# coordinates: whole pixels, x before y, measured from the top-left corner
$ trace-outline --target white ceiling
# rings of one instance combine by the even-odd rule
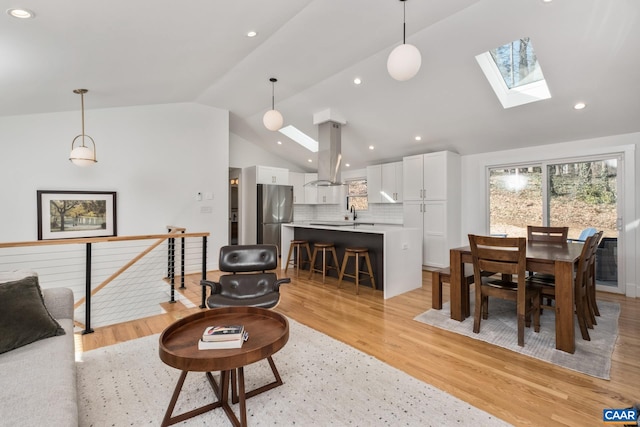
[[[317,133],[312,114],[329,108],[348,120],[342,135],[343,158],[354,167],[400,159],[404,155],[449,149],[461,155],[640,131],[640,2],[636,0],[505,0],[410,0],[406,1],[407,42],[416,45],[422,53],[422,69],[414,79],[398,83],[386,73],[386,60],[390,51],[402,41],[402,3],[397,0],[134,0],[85,1],[73,0],[0,0],[0,116],[79,110],[79,99],[71,90],[82,87],[91,90],[85,97],[86,109],[178,102],[195,102],[230,110],[230,131],[306,169],[313,168],[317,157],[277,132],[265,130],[261,117],[271,106],[271,77],[276,77],[275,100],[286,121],[315,137]],[[477,54],[522,37],[531,37],[553,98],[506,110],[502,108],[475,60]],[[3,12],[12,7],[30,8],[37,14],[34,20],[16,20]],[[587,102],[587,108],[576,112],[572,107],[577,100]],[[256,38],[245,37],[250,29],[259,32]],[[352,84],[356,75],[364,81],[360,86]]]

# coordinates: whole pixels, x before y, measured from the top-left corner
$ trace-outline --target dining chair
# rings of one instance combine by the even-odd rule
[[[595,252],[602,233],[600,232],[588,237],[584,243],[574,278],[574,296],[575,312],[577,316],[582,338],[588,341],[590,340],[588,329],[593,329],[595,321],[589,299],[589,293],[592,282],[595,295],[595,286],[592,266],[595,261]],[[556,307],[551,303],[555,298],[555,282],[547,280],[540,280],[534,277],[529,279],[530,284],[540,289],[540,308],[556,311]],[[542,302],[544,298],[548,303]]]
[[[600,231],[595,234],[593,243],[594,247],[592,251],[589,268],[587,282],[587,297],[591,321],[595,326],[597,323],[596,316],[601,316],[597,305],[596,294],[596,277],[595,272],[596,256],[599,244],[602,239],[603,231]]]
[[[568,235],[569,227],[532,226],[528,224],[527,229],[527,238],[529,242],[538,242],[551,243],[566,244]],[[534,278],[539,281],[555,282],[555,278],[553,274],[547,273],[537,273],[533,271],[529,271],[528,274],[529,278]],[[551,305],[551,301],[548,299],[546,306]]]
[[[535,332],[540,332],[540,291],[538,287],[530,286],[525,276],[526,258],[526,238],[509,238],[473,235],[469,234],[469,239],[472,256],[474,272],[474,281],[476,285],[475,296],[475,307],[473,333],[480,333],[481,318],[488,319],[488,296],[516,301],[518,336],[518,346],[524,346],[524,326],[530,326],[532,312]],[[489,272],[501,274],[501,279],[496,276],[486,276],[482,272]],[[511,276],[511,280],[504,279]]]
[[[542,242],[546,242],[565,243],[567,239],[569,227],[557,227],[537,226],[533,226],[529,225],[527,228],[527,239],[530,241]]]

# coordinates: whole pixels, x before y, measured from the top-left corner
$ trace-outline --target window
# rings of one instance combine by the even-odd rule
[[[511,237],[527,237],[527,225],[543,225],[542,216],[543,211],[542,200],[542,166],[520,166],[491,169],[489,175],[490,233],[494,235],[503,235]]]
[[[529,103],[551,98],[550,92],[533,48],[530,38],[524,37],[476,56],[477,61],[490,84],[504,108],[509,108]]]
[[[367,183],[366,179],[361,179],[359,180],[347,181],[347,210],[353,205],[357,211],[368,210]]]

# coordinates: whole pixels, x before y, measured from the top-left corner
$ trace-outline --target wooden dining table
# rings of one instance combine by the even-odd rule
[[[535,272],[555,274],[556,292],[555,298],[556,308],[556,319],[555,323],[556,335],[556,349],[571,353],[575,353],[574,300],[574,266],[578,263],[584,244],[575,242],[561,243],[539,242],[527,242],[526,259],[526,270]],[[469,288],[464,279],[464,263],[472,264],[471,250],[469,246],[454,248],[450,250],[450,296],[451,318],[460,321],[470,316],[470,295]]]

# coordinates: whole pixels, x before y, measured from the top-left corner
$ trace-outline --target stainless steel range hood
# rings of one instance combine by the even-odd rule
[[[340,172],[341,168],[341,123],[329,120],[325,122],[318,124],[318,141],[319,145],[318,156],[318,180],[307,183],[305,186],[319,186],[321,187],[346,185],[341,180]]]

